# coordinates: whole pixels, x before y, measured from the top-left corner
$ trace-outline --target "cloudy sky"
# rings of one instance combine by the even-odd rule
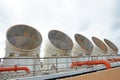
[[[6,33],[8,29],[9,28],[14,25],[17,24],[26,24],[31,26],[37,29],[41,34],[44,40],[50,30],[55,29],[62,31],[71,37],[73,37],[76,32],[85,36],[91,40],[91,36],[95,36],[101,39],[102,41],[105,37],[106,38],[110,40],[120,48],[120,1],[118,0],[0,0],[0,52],[0,57],[4,57],[5,51],[5,47]]]

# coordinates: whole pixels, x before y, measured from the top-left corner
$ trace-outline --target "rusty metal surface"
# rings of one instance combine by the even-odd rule
[[[103,42],[99,39],[95,37],[92,37],[93,42],[97,45],[95,46],[97,46],[102,50],[106,52],[107,52],[107,46],[103,43],[105,42]]]
[[[90,52],[94,51],[93,50],[93,45],[90,40],[82,35],[78,34],[75,34],[74,38],[75,36],[75,39],[79,45],[80,46],[84,49]]]
[[[18,48],[28,50],[33,49],[37,47],[41,44],[42,40],[42,38],[39,32],[33,28],[27,25],[15,25],[11,27],[7,32],[6,37],[7,35],[7,40],[14,46]]]
[[[68,51],[72,49],[73,45],[73,43],[69,36],[62,32],[57,30],[51,30],[48,35],[48,37],[50,41],[53,45],[59,49]]]
[[[116,45],[107,39],[104,39],[105,43],[113,50],[115,51],[116,54],[118,51],[118,49]]]

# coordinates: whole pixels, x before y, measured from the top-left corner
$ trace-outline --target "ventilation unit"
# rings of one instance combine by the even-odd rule
[[[19,24],[21,25],[15,25],[9,28],[6,35],[6,47],[5,52],[6,50],[5,57],[6,58],[11,58],[10,60],[6,59],[5,58],[3,62],[4,66],[11,65],[34,65],[35,62],[34,59],[25,59],[26,58],[39,58],[40,50],[40,48],[42,40],[41,34],[35,29],[27,25]],[[33,66],[32,66],[28,66],[31,67],[32,70]],[[24,58],[24,59],[20,59],[20,58]],[[14,58],[16,59],[13,59]]]
[[[51,57],[58,56],[56,57],[66,56],[70,56],[71,55],[71,51],[73,47],[73,43],[71,39],[68,37],[70,36],[68,36],[64,33],[60,31],[56,30],[51,30],[48,34],[48,38],[46,42],[45,51],[45,57]]]
[[[111,55],[114,55],[118,53],[118,49],[116,45],[107,39],[104,39],[105,43],[107,44],[108,48],[107,54],[109,55],[113,54]]]
[[[56,66],[58,69],[61,68],[69,66],[66,64],[68,60],[67,61],[67,57],[66,59],[65,56],[68,57],[66,56],[71,56],[71,52],[73,47],[73,43],[71,39],[70,40],[69,36],[62,32],[57,30],[51,30],[48,34],[48,38],[46,42],[45,49],[44,47],[45,53],[45,55],[43,56],[47,57],[48,57],[48,58],[44,60],[45,67],[43,68],[48,69],[53,69],[53,65],[56,70]],[[64,58],[60,58],[58,57],[63,57],[64,56]],[[61,63],[62,64],[57,64],[57,63]],[[51,57],[53,58],[50,58]]]
[[[92,37],[93,43],[94,41],[94,47],[95,45],[92,55],[98,56],[99,55],[105,55],[107,52],[107,47],[104,42],[99,39],[95,37]]]
[[[90,40],[82,35],[78,34],[75,34],[74,39],[74,46],[72,52],[72,56],[79,56],[83,55],[81,56],[86,55],[90,55],[91,52],[92,54],[93,49],[93,45]]]

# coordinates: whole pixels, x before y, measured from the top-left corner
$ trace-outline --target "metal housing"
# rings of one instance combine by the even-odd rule
[[[107,47],[104,42],[99,39],[96,37],[92,37],[93,43],[94,41],[94,47],[95,45],[92,55],[105,55],[107,52]]]
[[[71,54],[72,49],[73,47],[73,43],[70,37],[64,33],[60,31],[56,30],[51,30],[48,34],[48,38],[46,42],[45,49],[44,47],[45,51],[45,57],[50,57],[59,56],[57,57],[64,56],[70,56]]]
[[[42,39],[42,37],[40,33],[35,29],[34,28],[27,25],[21,24],[17,25],[15,25],[9,28],[6,34],[6,45],[5,52],[6,50],[5,57],[5,58],[12,58],[10,59],[12,60],[9,60],[5,59],[3,62],[4,65],[19,65],[17,64],[22,65],[32,65],[34,64],[34,60],[32,59],[12,59],[13,58],[39,58],[40,56],[40,50]],[[33,69],[33,66],[29,67],[32,69]],[[40,62],[39,60],[38,62]]]
[[[116,45],[114,43],[107,39],[104,39],[104,40],[108,47],[108,52],[106,53],[111,54],[117,54],[118,53],[118,49]]]
[[[89,39],[84,36],[79,34],[75,34],[74,37],[74,46],[72,52],[73,50],[72,55],[72,56],[76,56],[85,55],[90,55],[91,52],[92,54],[93,49],[93,45]]]

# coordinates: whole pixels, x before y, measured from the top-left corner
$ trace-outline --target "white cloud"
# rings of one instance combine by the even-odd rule
[[[93,36],[99,37],[102,38],[108,38],[116,42],[117,44],[116,38],[119,37],[119,33],[118,35],[120,28],[117,32],[112,31],[112,26],[116,21],[115,15],[114,12],[116,7],[115,3],[117,2],[114,0],[1,0],[0,3],[0,14],[3,14],[2,19],[0,19],[1,26],[0,29],[4,32],[0,32],[0,38],[3,37],[4,37],[1,41],[0,39],[0,43],[5,40],[5,36],[4,36],[6,31],[10,26],[20,23],[27,24],[39,30],[43,37],[44,40],[46,35],[47,36],[48,31],[52,29],[57,29],[62,31],[72,37],[76,33],[84,34],[86,36],[90,38]],[[120,49],[120,45],[118,45],[119,47]],[[110,35],[115,34],[112,36]]]

